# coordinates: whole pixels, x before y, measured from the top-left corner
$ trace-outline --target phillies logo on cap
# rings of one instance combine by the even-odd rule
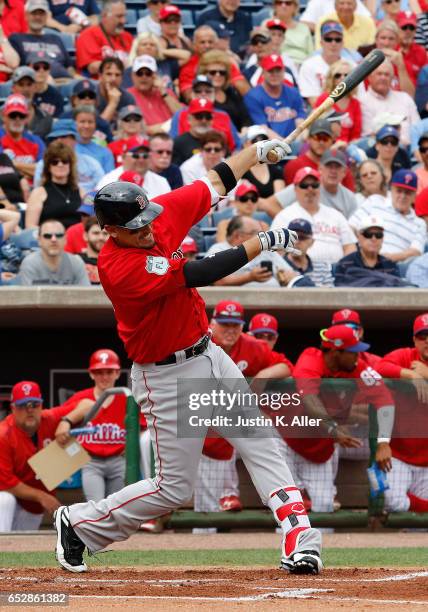
[[[32,385],[28,383],[24,383],[21,387],[22,391],[23,391],[24,395],[29,396],[32,390]]]
[[[104,364],[106,364],[107,363],[109,358],[109,354],[106,352],[102,352],[98,354],[98,359]]]
[[[267,327],[271,324],[272,318],[268,315],[262,315],[261,320],[262,324]]]
[[[413,175],[409,174],[406,174],[404,178],[405,183],[407,184],[411,184],[411,183],[413,179]]]
[[[349,318],[351,314],[351,311],[348,309],[344,309],[340,311],[343,318],[345,320]]]
[[[237,309],[235,304],[231,303],[226,305],[225,310],[231,314],[235,312],[236,312]]]

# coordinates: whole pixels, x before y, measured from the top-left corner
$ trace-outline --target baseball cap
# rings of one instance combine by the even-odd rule
[[[45,12],[49,12],[49,5],[47,1],[48,0],[28,0],[26,4],[25,5],[25,11],[30,13],[36,10],[44,10]]]
[[[15,384],[12,389],[11,398],[12,403],[18,406],[25,404],[28,402],[43,402],[43,397],[42,397],[39,385],[35,382],[31,381],[22,381]]]
[[[386,125],[376,132],[376,141],[380,141],[386,137],[391,136],[395,138],[399,141],[400,136],[398,130],[392,126],[390,125]]]
[[[133,171],[124,171],[120,176],[118,180],[120,181],[124,181],[136,184],[140,187],[142,187],[144,182],[144,178],[138,173]]]
[[[212,113],[214,109],[214,106],[212,101],[206,98],[195,98],[191,100],[187,111],[191,114],[197,114],[203,112],[207,112]]]
[[[92,354],[90,358],[89,367],[89,371],[104,369],[111,369],[120,370],[121,368],[120,361],[118,355],[113,351],[109,349],[99,349]]]
[[[325,329],[321,330],[320,334],[322,341],[322,346],[326,348],[341,350],[354,353],[366,351],[370,348],[369,344],[359,340],[358,330],[343,324],[337,324]]]
[[[414,321],[413,330],[413,334],[416,335],[419,333],[423,332],[428,331],[428,313],[424,313],[416,317]]]
[[[281,56],[276,54],[272,54],[265,57],[261,60],[260,65],[264,70],[269,71],[276,68],[284,69],[284,63]]]
[[[323,166],[333,162],[338,164],[346,168],[347,166],[347,162],[345,154],[338,150],[327,150],[322,156],[320,162]]]
[[[305,166],[305,167],[299,169],[296,173],[292,182],[296,185],[300,184],[306,177],[311,176],[317,179],[318,180],[320,180],[320,173],[315,169],[309,166]]]
[[[266,133],[266,128],[263,126],[257,125],[253,125],[248,128],[248,129],[246,133],[245,138],[247,141],[251,141],[255,139],[256,138],[263,136],[266,140],[268,139],[268,135]]]
[[[72,136],[77,139],[78,133],[73,119],[58,119],[54,125],[52,131],[47,135],[47,139],[49,140],[65,136]]]
[[[313,234],[312,224],[308,220],[301,218],[297,218],[289,222],[288,229],[293,231],[300,232],[309,236]]]
[[[223,300],[218,303],[214,308],[213,317],[217,322],[222,323],[236,323],[243,324],[245,323],[244,316],[244,311],[243,307],[239,302],[228,300]]]
[[[136,151],[141,148],[150,149],[150,144],[148,139],[142,135],[138,134],[129,138],[125,143],[125,152],[128,151],[132,152]]]
[[[357,230],[361,232],[369,228],[373,227],[377,227],[385,230],[385,225],[383,220],[381,217],[374,215],[370,215],[364,217],[357,225]]]
[[[337,325],[342,325],[346,323],[353,323],[361,327],[361,321],[359,313],[357,311],[345,308],[340,310],[333,313],[331,324],[332,326]]]
[[[272,18],[265,23],[265,27],[269,29],[281,29],[285,31],[287,28],[284,22],[277,18]]]
[[[203,74],[198,74],[195,78],[192,83],[192,88],[194,89],[199,85],[203,85],[207,86],[211,88],[215,88],[211,80],[208,76]]]
[[[309,130],[309,137],[317,134],[324,133],[332,137],[333,133],[331,123],[325,119],[321,119],[314,122],[311,126]]]
[[[29,54],[27,62],[30,66],[39,62],[42,63],[46,63],[50,65],[53,63],[53,58],[46,52],[42,50],[32,53]]]
[[[28,104],[26,98],[20,94],[12,94],[6,98],[5,102],[2,109],[3,115],[8,115],[13,112],[18,112],[24,115],[28,115],[29,111],[28,108]]]
[[[415,202],[415,212],[417,216],[423,216],[428,215],[428,187],[420,192],[417,196]]]
[[[229,29],[225,23],[221,23],[216,21],[208,21],[203,25],[211,27],[216,33],[218,37],[218,38],[223,39],[229,38],[231,37],[233,33]]]
[[[417,191],[417,175],[413,171],[406,169],[400,169],[395,172],[392,177],[391,185],[400,187],[408,189],[412,191]]]
[[[321,37],[323,37],[328,34],[332,32],[338,33],[342,35],[343,37],[343,28],[341,24],[335,21],[326,21],[321,27],[320,31]]]
[[[405,115],[402,115],[386,111],[376,114],[372,122],[372,127],[373,133],[378,132],[382,127],[387,126],[397,127],[401,125],[405,119]]]
[[[235,192],[235,197],[239,198],[247,194],[252,192],[257,194],[258,196],[259,192],[257,188],[257,187],[248,181],[247,180],[243,180],[237,188]]]
[[[187,235],[181,244],[180,249],[184,255],[184,253],[197,253],[198,249],[195,241],[191,236]]]
[[[21,79],[25,78],[29,78],[35,82],[36,80],[36,74],[34,70],[30,67],[28,66],[19,66],[14,72],[12,78],[12,83],[16,83],[20,81]]]
[[[409,25],[413,25],[416,29],[417,25],[417,18],[416,14],[410,11],[401,11],[397,14],[396,19],[396,21],[397,25],[401,28],[402,26]]]
[[[167,6],[162,6],[159,13],[159,20],[161,21],[165,20],[170,16],[174,15],[175,16],[179,16],[181,19],[181,12],[179,8],[177,6],[173,5],[165,5]]]
[[[143,55],[136,57],[132,65],[132,70],[134,73],[138,72],[142,68],[146,68],[153,72],[157,72],[158,68],[156,60],[152,56],[146,55]]]
[[[273,333],[278,335],[278,323],[277,319],[273,316],[267,313],[258,313],[250,319],[249,328],[248,332],[252,334],[261,333]]]
[[[143,116],[141,111],[139,107],[131,104],[132,105],[127,105],[123,107],[119,110],[118,115],[119,120],[121,120],[133,115],[134,115],[138,116],[142,118]]]
[[[252,44],[256,44],[259,42],[266,44],[270,42],[271,38],[269,31],[265,28],[260,26],[256,26],[250,33],[250,43]]]
[[[73,88],[72,93],[73,97],[87,91],[89,91],[95,94],[96,94],[96,87],[94,83],[90,80],[88,79],[83,79],[79,81],[78,81]]]
[[[84,196],[81,204],[77,210],[77,212],[90,216],[95,216],[94,205],[94,198],[97,191],[88,191]]]

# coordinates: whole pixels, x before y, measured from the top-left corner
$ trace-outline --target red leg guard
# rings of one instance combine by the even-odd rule
[[[409,509],[414,512],[428,512],[428,499],[426,499],[420,498],[409,492],[407,493],[408,497],[410,501],[410,507]]]

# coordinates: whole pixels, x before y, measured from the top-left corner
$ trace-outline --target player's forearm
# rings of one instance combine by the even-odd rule
[[[68,420],[70,420],[73,426],[77,425],[81,423],[83,419],[93,406],[94,402],[88,399],[82,399],[72,411],[65,415]]]
[[[30,486],[22,482],[13,487],[7,490],[7,492],[15,496],[16,498],[31,501],[39,502],[41,497],[44,492],[39,489]]]
[[[384,442],[389,442],[390,438],[391,438],[394,424],[395,412],[395,405],[387,405],[389,406],[384,406],[378,409],[376,414],[377,418],[378,430],[378,440],[382,440]]]
[[[236,181],[240,179],[251,167],[258,163],[256,145],[251,146],[246,148],[224,161],[231,169]],[[230,189],[226,190],[225,186],[219,175],[215,170],[210,170],[207,175],[213,186],[219,195],[225,195]]]
[[[263,369],[263,370],[259,371],[255,378],[274,379],[282,379],[286,378],[290,376],[290,370],[286,363],[279,363],[272,366]]]
[[[321,418],[323,422],[324,427],[329,434],[330,430],[335,428],[336,424],[327,411],[323,403],[319,397],[315,395],[308,395],[303,397],[303,403],[307,413],[310,417]]]

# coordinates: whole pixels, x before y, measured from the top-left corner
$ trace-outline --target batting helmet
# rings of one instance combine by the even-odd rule
[[[99,349],[92,354],[90,358],[89,367],[89,371],[94,371],[102,369],[111,369],[120,370],[121,368],[120,361],[118,355],[113,351],[109,349]]]
[[[95,213],[101,228],[107,225],[113,225],[128,229],[139,229],[149,224],[162,213],[164,207],[148,200],[145,190],[133,183],[122,181],[118,181],[109,184],[100,189],[96,194],[94,199]]]

